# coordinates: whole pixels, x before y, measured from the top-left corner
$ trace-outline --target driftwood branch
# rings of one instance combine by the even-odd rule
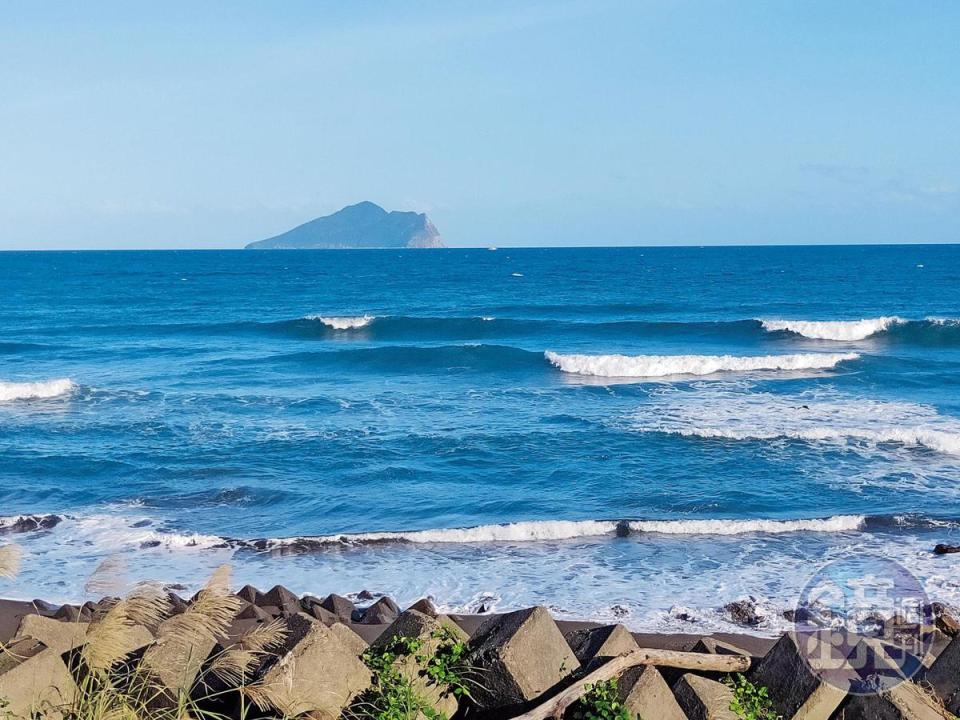
[[[552,718],[561,718],[566,710],[587,692],[587,687],[617,676],[626,669],[639,665],[654,665],[701,671],[732,673],[748,671],[751,661],[749,657],[741,655],[725,655],[652,649],[639,649],[615,657],[559,694],[526,713],[517,716],[512,720],[548,720]]]

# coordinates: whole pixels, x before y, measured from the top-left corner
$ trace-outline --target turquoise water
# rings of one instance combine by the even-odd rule
[[[85,580],[103,558],[123,558],[127,581],[148,578],[194,586],[212,567],[229,560],[240,583],[285,583],[301,593],[386,591],[406,602],[428,594],[448,609],[507,608],[543,601],[567,616],[623,619],[636,628],[726,627],[720,605],[751,594],[770,615],[761,629],[774,629],[817,564],[848,552],[877,551],[908,564],[935,598],[960,600],[956,559],[931,556],[933,543],[956,541],[960,487],[960,247],[897,247],[539,249],[535,250],[0,253],[0,530],[12,530],[16,517],[54,515],[45,529],[3,535],[25,547],[25,571],[2,595],[72,599],[99,592]]]

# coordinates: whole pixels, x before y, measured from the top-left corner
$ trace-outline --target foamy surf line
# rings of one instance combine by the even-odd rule
[[[31,382],[14,382],[0,381],[0,403],[24,400],[44,399],[56,397],[70,393],[76,388],[76,384],[69,378],[62,378],[50,380]]]
[[[825,518],[790,520],[754,519],[630,520],[536,521],[458,528],[400,532],[384,532],[227,541],[238,548],[307,552],[338,546],[359,546],[393,544],[506,544],[561,541],[583,538],[620,537],[649,534],[668,535],[717,535],[776,534],[803,532],[833,533],[861,531],[869,519],[862,515],[842,515]]]
[[[921,404],[870,399],[834,391],[820,390],[788,395],[718,387],[700,388],[697,393],[662,393],[637,409],[632,418],[634,429],[641,432],[663,433],[685,437],[735,441],[761,441],[782,440],[874,451],[897,448],[926,449],[949,455],[960,455],[960,418],[942,414],[935,407]]]
[[[45,533],[52,533],[49,542],[79,546],[105,553],[137,551],[182,551],[275,552],[281,554],[303,554],[350,548],[373,548],[380,546],[476,545],[485,546],[528,544],[577,540],[627,538],[739,536],[754,535],[781,535],[793,533],[853,533],[868,532],[941,531],[945,528],[960,528],[960,520],[919,515],[838,515],[822,518],[792,519],[659,519],[552,521],[533,521],[426,530],[244,539],[164,528],[145,518],[108,514],[64,515],[25,515],[0,518],[0,535],[17,534],[26,542]]]
[[[377,317],[368,315],[358,316],[334,316],[308,315],[304,319],[318,321],[335,330],[344,330],[357,329],[365,327],[374,321]]]
[[[856,353],[806,353],[779,355],[749,356],[713,355],[674,355],[668,356],[646,355],[631,356],[617,354],[609,355],[561,354],[547,350],[545,354],[546,359],[565,373],[599,377],[622,378],[654,378],[689,375],[702,376],[725,372],[779,371],[794,371],[832,369],[842,362],[855,360],[861,357]]]

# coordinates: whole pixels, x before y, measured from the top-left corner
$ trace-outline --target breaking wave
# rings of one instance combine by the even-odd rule
[[[863,529],[867,518],[861,515],[846,515],[815,519],[782,520],[766,519],[740,519],[636,520],[534,521],[472,527],[399,532],[383,532],[232,541],[237,547],[261,550],[288,550],[304,552],[335,546],[394,544],[459,544],[544,542],[608,536],[624,537],[641,534],[684,535],[719,535],[774,534],[801,532],[849,532]]]
[[[268,321],[247,320],[211,323],[179,323],[85,327],[79,329],[90,333],[139,337],[145,334],[167,336],[187,335],[226,336],[260,335],[299,340],[318,340],[353,337],[352,331],[363,330],[363,339],[386,342],[473,341],[521,338],[552,343],[560,339],[591,339],[601,342],[670,338],[679,340],[750,343],[767,340],[801,338],[853,342],[876,336],[897,344],[929,346],[955,346],[960,344],[960,320],[940,317],[912,320],[892,316],[851,321],[820,321],[772,319],[684,320],[623,319],[595,321],[579,319],[512,317],[482,314],[467,316],[360,315],[356,316],[331,316],[314,314],[298,318]],[[45,347],[19,344],[0,344],[0,353],[17,353]]]
[[[613,355],[559,354],[548,350],[544,356],[562,372],[599,377],[638,377],[653,378],[683,375],[703,376],[723,372],[777,371],[796,371],[834,368],[839,363],[858,359],[859,355],[855,353],[805,353],[781,355],[749,356],[713,355],[672,355],[668,356],[642,355],[637,356]]]
[[[10,382],[0,381],[0,402],[9,402],[21,400],[43,399],[56,397],[70,393],[76,388],[76,384],[68,378],[34,382]]]
[[[895,315],[855,320],[819,321],[807,320],[764,319],[759,321],[764,331],[771,332],[784,332],[811,339],[853,342],[863,340],[879,335],[889,335],[898,340],[924,344],[933,343],[942,343],[957,339],[957,331],[960,331],[960,319],[933,317],[920,320],[908,320]]]
[[[304,319],[311,320],[316,320],[333,329],[338,330],[342,330],[357,329],[365,327],[377,319],[373,316],[366,315],[360,316],[331,316],[309,315]]]
[[[742,388],[699,388],[696,393],[667,392],[653,398],[651,402],[638,409],[632,419],[635,429],[645,432],[660,432],[693,437],[734,440],[794,440],[815,444],[824,443],[860,449],[876,449],[887,445],[925,449],[952,455],[960,455],[960,419],[942,415],[934,407],[915,403],[874,400],[852,396],[832,390],[821,390],[789,395],[782,395],[764,392],[744,392]]]
[[[887,330],[894,325],[905,323],[904,319],[894,316],[869,319],[865,319],[850,321],[815,321],[793,320],[760,320],[762,327],[769,332],[788,332],[812,339],[819,339],[843,341],[853,341],[862,340],[879,333]]]

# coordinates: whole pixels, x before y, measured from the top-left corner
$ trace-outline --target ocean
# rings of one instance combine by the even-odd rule
[[[233,563],[236,584],[285,585],[302,594],[386,592],[403,604],[428,595],[448,611],[502,610],[545,603],[560,617],[620,620],[636,630],[733,630],[722,605],[752,595],[764,618],[754,631],[774,633],[817,567],[851,554],[895,559],[919,577],[931,598],[960,605],[959,555],[933,556],[934,544],[960,540],[960,246],[380,250],[0,253],[0,539],[24,549],[23,572],[16,582],[0,580],[0,596],[68,601],[103,595],[103,563],[126,583],[148,578],[195,589],[218,564]]]

